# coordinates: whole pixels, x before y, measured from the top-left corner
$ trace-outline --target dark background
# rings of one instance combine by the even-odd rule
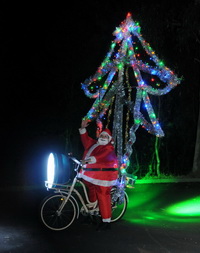
[[[180,77],[184,77],[182,83],[168,94],[161,97],[160,121],[165,134],[160,144],[161,168],[163,174],[187,174],[192,170],[199,106],[199,62],[200,58],[199,37],[199,13],[200,5],[199,1],[133,1],[111,1],[95,1],[89,2],[85,1],[68,3],[52,3],[40,1],[16,2],[10,2],[4,1],[1,10],[1,48],[2,52],[1,101],[1,186],[43,184],[45,177],[45,167],[47,156],[50,151],[65,152],[71,151],[80,159],[83,150],[79,138],[78,130],[82,118],[88,111],[93,101],[86,97],[81,89],[81,84],[85,79],[94,74],[108,52],[115,28],[124,20],[128,12],[132,13],[133,20],[139,21],[142,35],[150,44],[160,59]],[[142,170],[148,169],[153,150],[154,137],[140,129],[137,134],[137,140],[134,146],[133,168],[136,158]],[[139,171],[138,176],[143,175]]]

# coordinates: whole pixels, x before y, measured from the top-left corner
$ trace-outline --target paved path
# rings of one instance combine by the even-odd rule
[[[136,185],[135,190],[128,190],[130,199],[128,211],[122,220],[112,225],[111,231],[102,232],[96,232],[94,225],[82,225],[79,220],[68,229],[62,232],[55,232],[47,230],[40,223],[38,217],[38,208],[40,200],[49,193],[44,189],[33,190],[16,188],[17,191],[0,189],[1,197],[0,248],[0,253],[13,253],[17,252],[22,253],[58,253],[77,253],[81,252],[110,253],[138,253],[187,253],[200,252],[200,205],[199,201],[200,191],[199,183],[179,183],[177,184],[154,184]],[[187,203],[192,199],[193,201],[188,207],[188,211],[181,214],[180,204]],[[174,209],[178,213],[173,213],[173,208],[176,203],[180,205]],[[196,213],[193,217],[193,214],[195,208]]]

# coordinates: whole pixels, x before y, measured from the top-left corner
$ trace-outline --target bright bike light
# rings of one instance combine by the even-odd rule
[[[45,183],[47,188],[56,188],[57,186],[57,184],[62,184],[68,182],[73,176],[68,157],[67,158],[64,154],[54,153],[50,153],[48,157],[47,166],[47,180]]]
[[[55,172],[55,158],[53,154],[54,153],[50,153],[49,158],[48,156],[47,171],[47,176],[48,188],[52,188],[53,182],[54,182]]]

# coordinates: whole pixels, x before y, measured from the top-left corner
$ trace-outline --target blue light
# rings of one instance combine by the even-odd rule
[[[156,70],[152,70],[151,73],[152,75],[156,75],[157,73],[157,71]]]

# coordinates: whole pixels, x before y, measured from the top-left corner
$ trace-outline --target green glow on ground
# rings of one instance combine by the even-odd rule
[[[180,202],[168,207],[166,210],[169,214],[180,216],[200,216],[200,197],[196,197],[182,202]]]
[[[142,185],[142,189],[144,192],[144,194],[139,194],[134,192],[134,189],[131,189],[127,191],[129,196],[129,205],[128,205],[130,209],[132,208],[136,208],[143,205],[147,204],[151,206],[155,204],[155,202],[157,202],[159,201],[159,197],[163,189],[161,189],[163,188],[158,186],[158,187],[153,189],[150,185],[151,184],[145,184],[147,185]],[[139,185],[135,187],[141,187]]]
[[[180,190],[180,194],[174,194],[175,189],[170,189],[169,185],[167,189],[165,184],[154,185],[150,184],[144,184],[142,185],[135,185],[135,189],[126,189],[129,197],[129,202],[127,211],[123,218],[125,220],[133,224],[136,224],[144,226],[167,227],[171,227],[184,225],[195,224],[200,224],[200,197],[197,192],[195,198],[195,193],[191,192],[189,194]]]

